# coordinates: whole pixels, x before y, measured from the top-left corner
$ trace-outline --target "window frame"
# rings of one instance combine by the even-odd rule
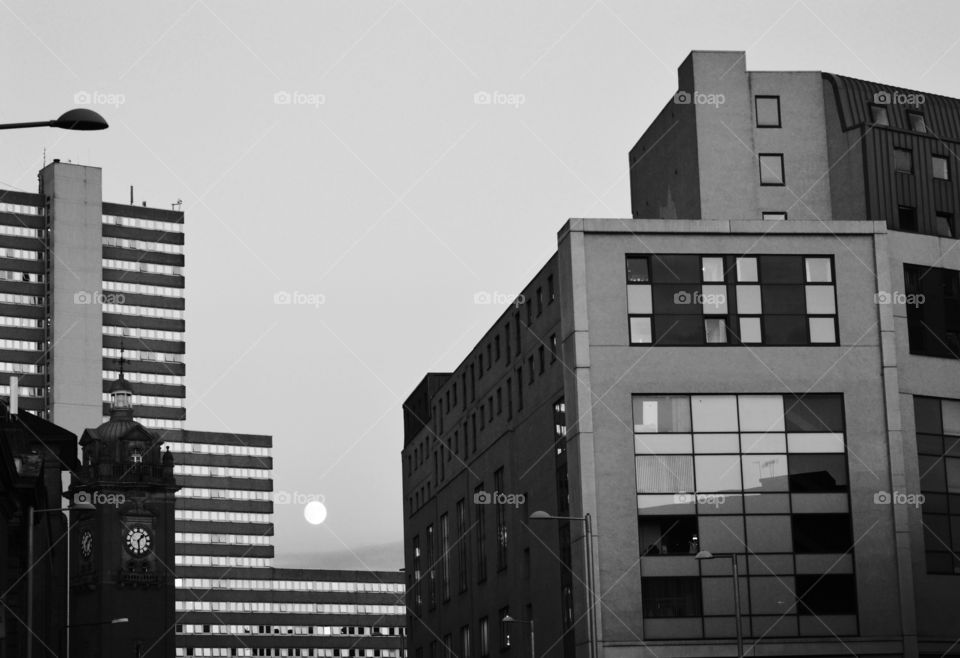
[[[779,95],[759,94],[754,96],[754,101],[755,127],[765,129],[771,128],[772,129],[782,128],[782,117],[781,98]],[[777,124],[760,124],[760,114],[758,104],[759,100],[776,100],[777,120]]]
[[[759,181],[761,186],[766,187],[786,187],[786,175],[784,153],[772,153],[766,152],[758,154]],[[764,158],[777,158],[779,161],[780,182],[764,182]]]

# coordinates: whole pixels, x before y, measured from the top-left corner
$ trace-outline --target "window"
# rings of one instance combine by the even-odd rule
[[[853,546],[851,523],[849,514],[794,514],[791,519],[794,548],[794,553],[843,553],[851,550]]]
[[[697,617],[702,615],[702,603],[700,581],[699,577],[645,577],[641,579],[643,617],[648,619],[657,618]]]
[[[542,375],[545,371],[545,346],[542,345],[538,347],[539,372]]]
[[[935,215],[935,234],[942,237],[956,238],[956,232],[953,213],[937,212]]]
[[[695,554],[699,551],[697,517],[693,515],[685,516],[660,516],[638,515],[638,527],[641,556],[673,555],[682,554]]]
[[[458,574],[458,588],[460,592],[466,591],[468,587],[468,572],[469,566],[467,550],[467,521],[465,504],[465,500],[461,498],[456,505],[457,532]]]
[[[756,123],[757,127],[774,128],[781,128],[780,101],[779,96],[763,96],[759,95],[755,97]]]
[[[918,232],[918,228],[916,207],[902,205],[898,207],[898,224],[896,228],[901,231]]]
[[[760,185],[781,186],[785,185],[784,162],[782,154],[759,154]]]
[[[960,559],[956,555],[960,542],[960,463],[960,400],[914,396],[916,435],[922,497],[922,517],[927,573],[960,574]]]
[[[847,491],[847,475],[845,457],[841,454],[790,454],[789,459],[789,489],[793,492],[810,493]]]
[[[530,355],[527,360],[528,372],[528,384],[531,385],[534,383],[535,379],[534,360],[534,356]]]
[[[779,211],[772,212],[766,211],[762,213],[762,219],[765,220],[782,221],[787,220],[787,213]]]
[[[538,287],[536,292],[537,310],[537,315],[538,317],[542,314],[544,301],[543,288]]]
[[[460,653],[459,658],[470,658],[471,656],[470,626],[466,625],[461,627],[460,632]]]
[[[487,563],[485,547],[486,549],[486,505],[477,503],[476,508],[477,516],[475,529],[477,578],[479,583],[486,580]],[[484,491],[482,482],[474,490],[474,500],[477,500],[477,495]]]
[[[796,591],[799,598],[799,614],[804,615],[857,615],[857,601],[855,580],[853,574],[798,575],[796,577]]]
[[[449,576],[449,551],[450,547],[449,542],[448,515],[445,512],[440,518],[440,572],[439,576],[440,584],[440,588],[442,600],[446,601],[450,599]]]
[[[547,276],[548,294],[548,303],[553,303],[556,298],[556,292],[554,282],[554,277],[552,274]]]
[[[905,264],[904,271],[906,309],[910,350],[912,354],[951,358],[960,358],[960,273],[954,270]]]
[[[550,363],[556,362],[558,351],[558,340],[556,334],[552,334],[549,338],[550,348]]]
[[[497,565],[498,571],[507,568],[508,543],[508,535],[506,521],[505,506],[502,502],[495,505],[497,540]],[[504,469],[501,467],[496,470],[494,474],[494,490],[502,494],[505,490],[504,483]]]
[[[487,617],[482,617],[479,621],[480,651],[481,657],[489,656],[489,625]]]
[[[924,116],[922,113],[914,111],[908,111],[907,113],[910,129],[919,133],[926,133],[927,129]]]
[[[913,155],[911,149],[903,148],[894,148],[894,163],[895,171],[899,173],[907,173],[912,174],[914,170],[913,167]]]
[[[938,155],[932,155],[931,160],[932,175],[934,179],[941,180],[949,180],[949,161],[946,156]]]
[[[887,108],[884,105],[870,104],[870,111],[871,123],[876,126],[890,126]]]

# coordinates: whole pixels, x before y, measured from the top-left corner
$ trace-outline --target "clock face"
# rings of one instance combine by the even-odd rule
[[[148,552],[151,546],[151,536],[149,531],[143,526],[132,526],[126,536],[125,543],[127,550],[134,555],[140,556]]]
[[[85,530],[81,532],[80,541],[80,553],[83,558],[88,559],[92,555],[94,540],[92,532],[89,530]]]

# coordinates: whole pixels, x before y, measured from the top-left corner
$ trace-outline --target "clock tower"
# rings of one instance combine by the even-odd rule
[[[175,655],[175,559],[174,514],[176,485],[171,452],[161,452],[161,440],[133,418],[132,390],[120,371],[120,377],[111,387],[110,419],[95,429],[87,429],[81,438],[82,464],[68,491],[74,503],[92,503],[93,509],[74,512],[72,533],[71,580],[71,651],[74,656],[101,656],[171,658]]]

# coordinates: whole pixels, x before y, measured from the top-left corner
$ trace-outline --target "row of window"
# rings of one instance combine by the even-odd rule
[[[927,573],[960,574],[960,466],[960,400],[954,400],[915,396],[914,400],[920,480],[922,493],[924,497],[922,510]]]
[[[177,554],[175,557],[175,565],[180,566],[218,566],[241,567],[253,567],[260,568],[273,566],[273,558],[249,557],[225,556],[195,555],[183,555]]]
[[[105,246],[173,254],[184,254],[184,244],[178,244],[130,239],[108,236],[103,236],[102,243]]]
[[[159,429],[182,429],[184,421],[182,420],[158,418],[141,417],[137,417],[136,420],[148,428]],[[110,417],[105,417],[104,422],[108,421]]]
[[[36,215],[40,214],[40,207],[31,205],[17,204],[8,203],[4,202],[0,202],[0,212],[4,212],[23,215]]]
[[[38,387],[32,387],[18,386],[17,390],[20,397],[43,397],[43,389]],[[10,386],[5,384],[0,386],[0,395],[10,396]]]
[[[329,636],[370,637],[380,637],[401,636],[405,635],[405,628],[394,626],[314,626],[292,625],[257,625],[219,624],[176,624],[176,633],[181,634],[268,635],[306,635]]]
[[[894,169],[897,173],[910,174],[915,174],[913,153],[912,149],[901,147],[894,147],[893,151],[894,165]],[[945,155],[931,154],[930,169],[933,179],[938,180],[950,180],[950,172],[949,157]]]
[[[0,235],[31,238],[39,238],[41,233],[40,229],[26,227],[22,225],[8,224],[0,224]],[[2,211],[2,206],[11,204],[0,204],[0,211]]]
[[[221,579],[199,578],[177,578],[176,587],[181,588],[204,589],[221,589],[267,591],[301,591],[324,592],[369,593],[391,593],[402,594],[405,590],[403,583],[336,581],[313,581],[258,579]]]
[[[888,108],[885,104],[873,103],[869,105],[870,113],[870,118],[873,125],[887,127],[891,125]],[[923,113],[916,109],[907,111],[908,122],[911,130],[918,133],[927,133],[928,129],[927,120]]]
[[[43,298],[39,296],[8,293],[0,293],[0,303],[24,305],[41,306],[43,302]]]
[[[21,282],[42,283],[45,281],[44,275],[40,273],[8,270],[0,270],[0,280],[5,281]]]
[[[109,313],[125,315],[133,315],[143,317],[162,318],[169,319],[182,320],[184,316],[184,310],[180,309],[164,308],[108,303],[104,303],[102,306],[103,313]]]
[[[183,386],[185,377],[181,375],[173,375],[153,373],[132,372],[125,370],[123,374],[126,381],[134,383],[159,384],[166,385]],[[119,379],[119,371],[109,370],[103,370],[103,379],[109,382]],[[104,328],[106,331],[107,327],[105,324]]]
[[[182,233],[184,225],[182,223],[168,222],[157,220],[110,215],[102,215],[102,223],[107,224],[162,231],[170,233]]]
[[[229,477],[259,479],[270,479],[271,475],[271,469],[229,467],[175,464],[174,469],[174,473],[180,475],[211,477]]]
[[[220,601],[176,600],[176,612],[188,612],[192,611],[209,612],[309,614],[358,615],[405,615],[405,607],[397,605],[322,603],[271,602],[257,601]]]
[[[837,343],[837,310],[832,258],[819,256],[708,256],[663,254],[626,256],[627,302],[630,344],[685,345],[734,344],[800,345]]]
[[[29,250],[7,247],[0,247],[0,258],[4,258],[24,260],[42,260],[42,256],[41,252],[34,250]]]
[[[182,276],[184,267],[180,266],[167,265],[117,259],[102,259],[102,268],[107,269],[174,276]]]
[[[0,349],[20,351],[43,351],[44,347],[44,343],[35,341],[28,341],[12,339],[0,339]]]
[[[177,647],[175,656],[202,657],[216,657],[291,656],[318,658],[401,658],[401,651],[388,649],[302,648],[261,647]]]
[[[173,452],[186,453],[228,455],[267,457],[271,457],[271,448],[267,447],[225,444],[214,444],[187,442],[175,442],[171,441],[164,444]]]
[[[131,403],[138,405],[153,406],[169,408],[184,408],[185,400],[181,398],[147,395],[131,395]],[[111,393],[104,392],[101,399],[105,402],[111,402]]]
[[[176,497],[208,499],[219,499],[253,501],[268,501],[272,500],[272,492],[268,491],[225,489],[217,489],[190,487],[184,487],[176,492]]]
[[[200,533],[188,533],[176,532],[175,537],[175,543],[219,544],[267,545],[271,545],[271,537],[264,535],[222,534]],[[177,587],[182,587],[179,578]],[[188,587],[192,585],[185,585]]]
[[[184,289],[182,288],[152,285],[106,280],[103,283],[103,290],[136,294],[153,295],[174,298],[180,298],[184,297]]]
[[[44,366],[41,364],[16,363],[10,362],[0,362],[0,372],[14,374],[43,374],[44,370]]]
[[[44,328],[44,321],[41,319],[12,316],[0,315],[0,326],[6,327],[27,328]]]
[[[263,513],[201,510],[194,510],[176,509],[175,514],[175,520],[200,521],[225,522],[252,523],[272,523],[272,514]]]
[[[150,351],[109,348],[103,347],[101,356],[109,358],[120,359],[122,355],[126,360],[156,361],[170,363],[183,363],[184,355],[180,354],[164,352],[154,352]]]

